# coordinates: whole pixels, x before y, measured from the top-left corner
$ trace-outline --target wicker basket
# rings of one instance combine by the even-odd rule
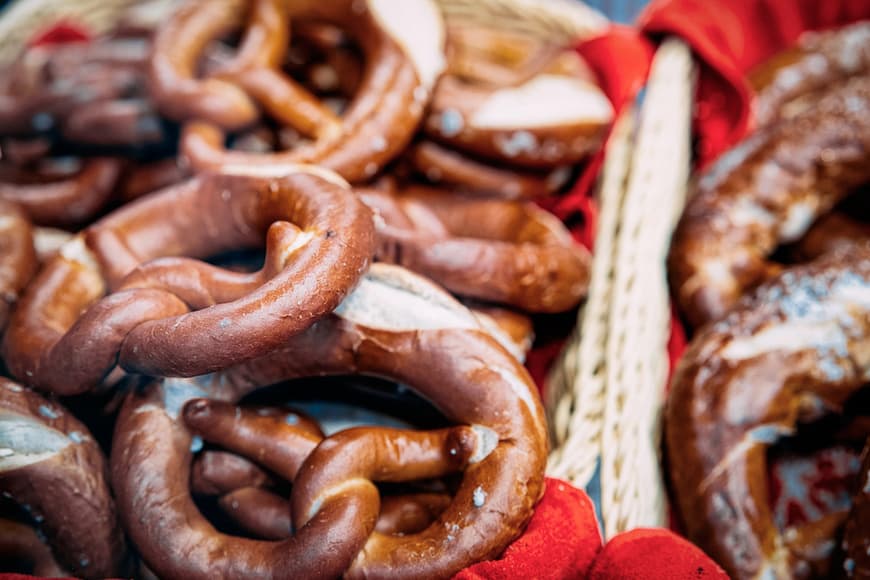
[[[577,329],[549,378],[546,404],[552,429],[552,452],[548,468],[550,475],[563,478],[579,487],[600,486],[600,504],[606,536],[639,526],[664,525],[665,504],[658,459],[659,417],[667,370],[666,344],[670,317],[664,263],[669,234],[682,207],[689,166],[689,138],[693,68],[688,49],[679,41],[668,40],[656,55],[644,102],[620,115],[608,144],[605,165],[596,193],[601,211],[589,297],[578,318]],[[567,44],[601,33],[609,23],[603,15],[575,0],[438,0],[448,19],[500,27]],[[95,34],[109,29],[134,0],[17,0],[0,15],[0,65],[14,59],[26,41],[47,24],[68,19],[84,25]],[[164,5],[174,0],[150,0]]]

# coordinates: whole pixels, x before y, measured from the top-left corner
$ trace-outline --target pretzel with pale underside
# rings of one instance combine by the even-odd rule
[[[543,473],[546,457],[546,434],[541,406],[531,379],[519,363],[480,328],[473,316],[439,288],[399,268],[376,263],[353,293],[331,315],[265,357],[201,380],[168,380],[128,399],[118,420],[112,456],[113,482],[128,532],[150,566],[160,575],[195,578],[224,574],[292,574],[299,569],[322,576],[428,578],[447,577],[473,562],[496,557],[523,530],[543,489]],[[191,434],[178,418],[185,401],[203,396],[232,401],[256,388],[294,377],[351,373],[379,375],[410,385],[461,427],[418,435],[398,434],[399,440],[418,441],[417,447],[387,445],[382,439],[394,437],[389,430],[350,430],[326,440],[302,466],[293,491],[293,512],[299,534],[282,543],[257,542],[221,535],[204,520],[190,499],[186,474],[189,470]],[[444,451],[468,465],[452,503],[427,530],[402,537],[370,534],[377,518],[378,493],[367,479],[372,473],[355,459],[383,461],[385,478],[436,476],[458,465],[443,462]],[[402,475],[388,467],[396,462],[391,450],[407,450],[407,464],[422,456],[427,459]],[[335,547],[331,556],[315,560],[327,543]],[[446,549],[433,559],[429,548],[443,545]],[[330,522],[328,529],[317,529],[325,520]],[[147,475],[162,474],[157,481]]]
[[[758,131],[722,157],[699,178],[674,235],[669,257],[671,285],[679,305],[691,324],[698,326],[723,316],[742,294],[779,269],[767,259],[779,245],[799,240],[816,219],[829,211],[855,187],[870,179],[870,76],[863,76],[830,88],[821,95],[813,107],[801,115]]]
[[[449,146],[516,166],[531,168],[548,168],[575,163],[598,148],[613,117],[612,106],[600,89],[583,74],[582,65],[564,67],[560,60],[580,60],[573,51],[535,41],[514,38],[510,33],[483,29],[466,36],[475,44],[474,37],[484,35],[484,40],[468,50],[469,39],[455,33],[448,37],[458,46],[451,51],[448,72],[436,86],[431,109],[424,124],[424,130],[429,137]],[[527,51],[516,48],[525,44]]]
[[[552,215],[530,203],[496,199],[464,198],[446,191],[420,186],[406,186],[394,193],[371,189],[360,189],[361,198],[378,214],[378,260],[399,264],[429,277],[456,294],[511,305],[530,312],[561,312],[574,307],[585,294],[589,276],[589,253],[574,242],[565,227]]]
[[[80,577],[101,578],[120,575],[125,556],[125,544],[107,479],[107,464],[102,452],[86,427],[62,407],[41,397],[35,393],[4,378],[0,378],[0,489],[25,509],[44,535],[57,561],[66,569]]]
[[[241,26],[242,3],[237,0],[194,2],[181,9],[156,36],[151,76],[158,104],[173,118],[191,121],[185,125],[181,140],[182,153],[194,168],[216,167],[225,164],[280,165],[290,162],[315,164],[334,170],[351,182],[369,178],[404,148],[421,120],[433,85],[443,69],[443,27],[438,9],[431,0],[342,0],[324,3],[310,0],[253,0],[245,36],[236,58],[204,80],[194,78],[194,68],[207,43],[227,30]],[[360,44],[366,61],[362,84],[343,117],[339,118],[307,91],[277,68],[286,43],[273,40],[288,37],[289,24],[298,20],[324,21],[339,26]],[[312,145],[285,152],[261,154],[225,150],[225,130],[243,128],[258,119],[257,104],[278,120],[317,140]],[[251,31],[268,27],[272,32],[267,42],[259,42],[263,35]],[[248,50],[256,44],[269,50]]]
[[[825,255],[816,262],[788,270],[743,299],[725,318],[701,331],[681,359],[672,384],[666,411],[666,438],[674,495],[689,537],[711,555],[735,578],[803,577],[826,568],[833,544],[831,535],[817,532],[833,522],[829,519],[781,530],[776,527],[768,501],[767,449],[782,436],[794,433],[798,422],[812,421],[837,410],[870,379],[870,247],[854,246],[845,251]]]
[[[67,243],[34,279],[12,315],[2,350],[11,373],[32,386],[64,395],[84,392],[96,386],[116,364],[128,371],[161,376],[189,376],[206,373],[267,353],[333,310],[361,278],[374,251],[374,230],[371,213],[336,174],[311,166],[289,166],[276,173],[229,167],[222,173],[208,173],[134,202],[105,217]],[[266,258],[264,268],[251,274],[228,271],[197,260],[229,250],[259,246],[266,235]]]

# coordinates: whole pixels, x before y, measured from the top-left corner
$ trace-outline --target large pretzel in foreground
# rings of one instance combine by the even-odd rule
[[[0,491],[23,507],[44,534],[54,556],[65,569],[81,577],[100,578],[120,575],[125,556],[125,544],[107,480],[107,463],[99,446],[86,427],[62,407],[4,378],[0,378],[0,479]]]
[[[249,24],[236,57],[205,79],[196,79],[193,72],[206,45],[229,30],[241,27],[245,3],[238,0],[195,1],[182,8],[157,35],[150,73],[157,102],[166,113],[177,120],[191,121],[183,128],[181,150],[194,168],[216,167],[225,163],[263,165],[309,162],[334,170],[351,182],[369,178],[406,146],[421,119],[432,88],[444,66],[444,33],[440,13],[432,0],[253,0],[250,4]],[[341,119],[278,68],[286,46],[290,23],[298,19],[325,21],[339,26],[360,44],[367,60],[361,87]],[[225,131],[250,126],[258,117],[258,104],[279,121],[316,140],[311,146],[279,153],[259,154],[225,150]]]
[[[207,378],[165,380],[128,399],[117,422],[112,458],[113,481],[125,526],[139,551],[158,574],[171,577],[202,578],[227,575],[330,577],[433,578],[450,576],[470,563],[496,557],[521,532],[542,492],[547,437],[540,402],[526,370],[479,327],[473,316],[437,287],[396,267],[376,264],[338,310],[269,355]],[[178,417],[187,401],[204,396],[233,401],[259,387],[295,377],[351,373],[379,375],[408,384],[461,428],[396,437],[416,445],[378,443],[391,434],[381,431],[346,432],[324,441],[302,467],[291,497],[298,535],[282,542],[253,541],[222,535],[208,524],[192,502],[188,487],[192,434]],[[389,480],[420,476],[437,476],[458,466],[442,459],[444,450],[467,467],[452,504],[423,532],[400,537],[369,533],[377,519],[378,493],[369,481],[372,465],[384,464],[383,477]],[[197,414],[197,407],[186,407],[186,414]],[[333,547],[328,557],[323,553],[326,545]],[[404,462],[409,470],[395,470]]]
[[[128,205],[101,220],[62,247],[58,255],[44,266],[14,310],[2,349],[11,373],[32,386],[65,395],[83,392],[95,386],[117,363],[126,370],[159,376],[190,376],[218,369],[267,353],[333,310],[360,279],[374,252],[372,215],[336,174],[309,166],[287,166],[275,175],[229,167],[225,173],[205,174]],[[266,236],[266,263],[261,271],[249,274],[228,271],[197,260],[228,250],[260,246]]]
[[[457,294],[508,304],[533,312],[560,312],[574,307],[585,294],[589,275],[589,253],[574,242],[565,227],[555,217],[531,203],[496,199],[464,198],[446,191],[420,186],[407,186],[394,193],[370,189],[360,190],[362,199],[378,214],[378,259],[404,266],[431,278]]]
[[[804,577],[815,567],[824,567],[834,545],[830,536],[813,531],[812,524],[778,531],[768,504],[767,449],[783,435],[793,434],[799,421],[817,419],[820,414],[841,409],[846,400],[870,381],[870,246],[853,246],[850,250],[821,257],[817,262],[787,271],[740,302],[726,318],[705,328],[695,339],[679,364],[671,389],[666,412],[666,439],[674,493],[689,537],[717,560],[733,578]]]
[[[758,131],[722,157],[702,175],[675,232],[669,258],[669,269],[673,290],[684,313],[693,325],[698,326],[723,316],[745,291],[760,283],[779,268],[767,258],[779,245],[798,240],[818,217],[828,212],[855,187],[870,180],[870,74],[830,88],[803,114]]]

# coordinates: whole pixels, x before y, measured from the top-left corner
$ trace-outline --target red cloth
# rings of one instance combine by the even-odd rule
[[[548,478],[545,493],[534,514],[524,534],[508,548],[499,560],[476,564],[455,575],[453,580],[511,580],[517,578],[534,578],[540,580],[557,580],[583,577],[601,547],[601,536],[591,500],[585,493],[560,480]]]
[[[640,580],[665,578],[674,580],[685,579],[715,579],[728,580],[728,575],[698,548],[686,540],[667,530],[659,529],[637,529],[616,536],[608,542],[593,563],[585,577],[591,580]]]

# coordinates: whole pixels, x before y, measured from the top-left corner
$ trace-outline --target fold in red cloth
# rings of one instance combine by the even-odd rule
[[[702,63],[698,87],[696,130],[701,165],[707,163],[743,136],[750,126],[750,107],[752,92],[744,76],[749,69],[796,42],[802,32],[840,26],[870,17],[870,2],[847,0],[654,0],[641,15],[639,23],[643,31],[652,35],[677,35],[689,43]]]

